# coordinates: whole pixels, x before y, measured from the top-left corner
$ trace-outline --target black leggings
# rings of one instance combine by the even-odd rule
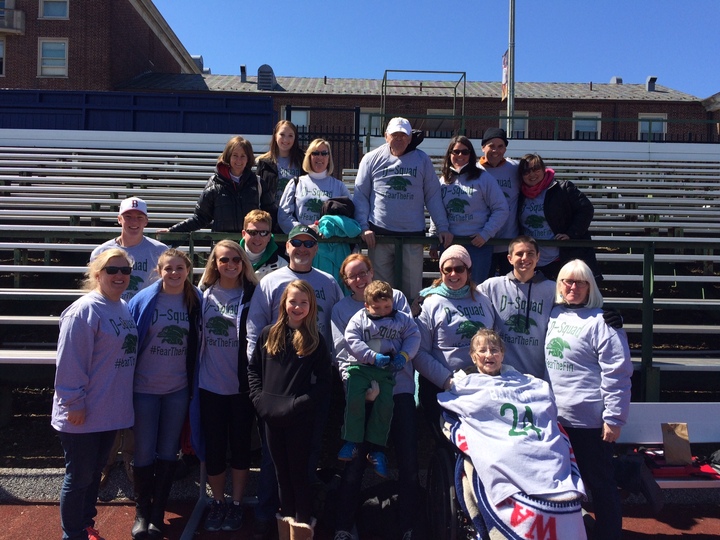
[[[290,517],[301,523],[310,523],[312,514],[312,493],[308,469],[308,465],[311,451],[310,436],[313,431],[315,414],[310,414],[308,419],[301,419],[289,426],[275,427],[266,424],[266,431],[267,443],[276,471],[281,516]]]
[[[230,444],[230,467],[239,470],[248,470],[251,462],[251,433],[255,411],[248,394],[221,395],[205,390],[199,389],[201,423],[206,443],[206,467],[208,476],[214,476],[225,472],[227,465],[227,455],[228,439]]]

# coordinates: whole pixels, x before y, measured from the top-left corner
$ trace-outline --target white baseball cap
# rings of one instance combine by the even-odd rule
[[[410,122],[406,119],[401,117],[395,117],[390,120],[387,126],[386,130],[386,134],[392,134],[398,132],[404,133],[409,136],[413,135]]]
[[[131,197],[122,201],[120,206],[119,215],[121,215],[128,211],[132,210],[136,210],[140,211],[147,216],[147,205],[144,200],[137,197]]]

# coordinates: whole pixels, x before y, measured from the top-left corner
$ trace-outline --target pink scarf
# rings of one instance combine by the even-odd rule
[[[534,199],[548,187],[552,182],[554,178],[555,171],[550,168],[546,168],[544,177],[542,181],[534,186],[528,186],[523,181],[521,188],[522,194],[527,198]]]

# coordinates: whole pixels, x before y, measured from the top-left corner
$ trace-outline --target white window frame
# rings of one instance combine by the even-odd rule
[[[295,106],[291,106],[292,113],[292,117],[291,122],[295,125],[299,132],[306,132],[310,124],[310,111],[306,110],[296,109]],[[281,115],[282,120],[287,118],[286,111],[286,106],[282,106]],[[303,107],[301,104],[296,107]],[[299,120],[297,120],[301,117],[304,117]]]
[[[4,37],[0,37],[0,77],[5,77],[6,54],[6,41]]]
[[[46,19],[63,20],[69,19],[69,0],[39,0],[39,5],[38,18],[42,19]],[[50,3],[54,5],[65,4],[65,14],[60,16],[52,15],[48,15],[45,13],[46,3]]]
[[[360,111],[359,126],[359,131],[360,135],[383,136],[382,123],[384,119],[380,116],[381,110],[380,108],[361,107]]]
[[[69,39],[65,38],[42,38],[38,38],[38,62],[37,77],[54,78],[68,78]],[[59,66],[43,65],[43,45],[47,43],[62,43],[65,49],[64,66]],[[53,60],[52,58],[48,58],[48,60]]]
[[[601,122],[602,114],[599,112],[573,112],[572,133],[572,138],[576,140],[600,140],[601,134]],[[594,120],[596,125],[595,137],[578,137],[578,131],[577,126],[580,121],[588,121],[590,120]],[[590,131],[583,131],[583,133],[594,133]]]
[[[638,113],[638,140],[641,141],[648,142],[647,133],[648,123],[653,130],[652,132],[650,142],[665,141],[667,132],[667,113]],[[666,120],[662,122],[653,122],[649,124],[648,120]],[[655,131],[659,125],[661,131]]]
[[[513,118],[513,134],[508,134],[511,139],[528,139],[528,123],[529,111],[514,111]],[[507,109],[499,111],[499,127],[503,129],[507,129]],[[518,130],[519,123],[522,127]]]

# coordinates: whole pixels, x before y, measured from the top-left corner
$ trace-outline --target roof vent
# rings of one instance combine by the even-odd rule
[[[647,92],[651,92],[655,91],[655,85],[657,80],[657,76],[648,76],[646,82],[646,90]]]
[[[200,72],[203,72],[204,65],[204,61],[202,56],[200,55],[192,55],[191,58],[192,60],[195,64]]]
[[[242,82],[244,83],[247,82],[247,72],[246,65],[241,65],[240,68],[241,83]]]
[[[623,80],[622,77],[614,76],[613,76],[610,81],[610,84],[620,85],[623,84]]]
[[[257,86],[258,90],[273,90],[276,85],[276,81],[274,73],[272,68],[268,64],[264,64],[258,68],[258,75]]]

